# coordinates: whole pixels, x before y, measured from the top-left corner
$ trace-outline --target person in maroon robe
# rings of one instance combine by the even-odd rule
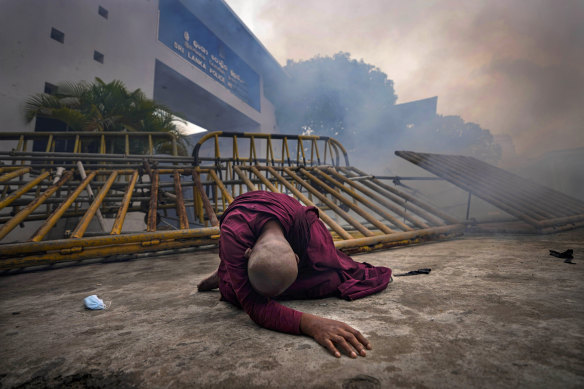
[[[266,328],[293,334],[304,334],[312,337],[334,355],[341,357],[335,344],[353,358],[366,355],[365,348],[372,349],[369,341],[358,331],[344,323],[297,311],[280,304],[275,300],[320,298],[336,296],[349,300],[361,298],[385,289],[391,279],[391,269],[356,262],[335,247],[331,235],[320,219],[316,207],[304,207],[295,199],[285,194],[262,191],[253,191],[238,196],[225,211],[220,220],[219,256],[221,261],[218,270],[198,285],[199,292],[219,288],[222,299],[244,309],[253,321]]]

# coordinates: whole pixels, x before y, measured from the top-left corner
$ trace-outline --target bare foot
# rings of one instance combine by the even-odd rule
[[[199,283],[197,287],[199,292],[208,291],[215,289],[219,287],[219,279],[217,271],[215,271],[215,272],[207,277]]]

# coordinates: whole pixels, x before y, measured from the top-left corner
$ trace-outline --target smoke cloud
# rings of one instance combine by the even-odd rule
[[[438,113],[445,115],[460,115],[465,121],[474,122],[496,134],[511,134],[516,152],[524,157],[536,157],[548,151],[584,147],[583,123],[584,119],[584,2],[577,0],[543,0],[517,1],[501,0],[479,1],[449,0],[434,2],[415,0],[404,2],[377,0],[360,1],[352,0],[226,0],[230,5],[282,65],[289,59],[304,60],[319,55],[328,56],[341,51],[350,52],[352,57],[376,65],[394,81],[399,103],[438,95]]]

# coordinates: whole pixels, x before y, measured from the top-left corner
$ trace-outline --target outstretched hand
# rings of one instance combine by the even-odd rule
[[[340,357],[341,355],[335,344],[352,358],[356,358],[358,354],[364,357],[367,355],[365,349],[371,350],[371,346],[368,340],[357,330],[342,322],[324,318],[313,315],[303,312],[300,324],[301,333],[313,337],[316,342],[325,347],[336,357]]]

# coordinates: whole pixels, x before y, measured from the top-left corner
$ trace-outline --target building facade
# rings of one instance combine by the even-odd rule
[[[208,130],[276,132],[274,108],[270,100],[269,91],[285,74],[277,62],[223,0],[51,0],[1,0],[0,5],[0,114],[2,120],[0,131],[35,131],[35,123],[26,123],[24,119],[24,101],[32,95],[41,92],[48,92],[61,82],[93,81],[97,76],[106,82],[119,79],[131,90],[140,89],[149,97],[182,115],[190,122]]]

